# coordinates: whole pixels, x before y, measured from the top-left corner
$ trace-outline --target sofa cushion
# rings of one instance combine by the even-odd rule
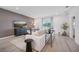
[[[44,33],[45,35],[45,31],[44,30],[40,30],[36,32],[35,31],[34,35],[39,36],[43,35]]]

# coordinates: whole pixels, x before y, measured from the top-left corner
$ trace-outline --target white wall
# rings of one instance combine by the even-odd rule
[[[40,18],[35,18],[35,28],[37,29],[39,29],[37,28],[42,29],[42,19]]]
[[[53,19],[53,25],[55,32],[55,34],[58,34],[58,32],[61,32],[61,26],[63,21],[60,16],[54,16]]]
[[[75,7],[71,10],[70,15],[71,17],[70,18],[73,16],[75,16],[75,41],[79,46],[79,7]],[[72,30],[71,28],[71,30],[71,37],[73,33]]]
[[[60,32],[61,35],[63,31],[62,26],[65,22],[68,22],[69,18],[68,20],[68,16],[63,14],[64,15],[54,16],[53,22],[54,24],[54,29],[56,34],[58,34]]]
[[[76,23],[75,26],[75,37],[76,35],[75,40],[78,45],[79,43],[79,16],[76,16],[75,23]]]
[[[70,15],[69,22],[69,26],[70,24],[69,30],[69,34],[70,38],[73,38],[73,34],[72,23],[72,19]]]

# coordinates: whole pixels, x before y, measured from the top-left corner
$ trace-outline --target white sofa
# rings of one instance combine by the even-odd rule
[[[46,36],[45,31],[41,30],[37,32],[35,32],[31,35],[26,35],[26,39],[30,38],[33,39],[32,45],[33,49],[35,49],[37,51],[41,51],[45,45],[45,43],[45,34]],[[49,37],[46,38],[47,40]],[[47,36],[49,36],[48,34]]]

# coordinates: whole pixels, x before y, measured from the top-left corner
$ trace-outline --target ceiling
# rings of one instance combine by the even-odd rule
[[[22,14],[26,16],[29,16],[34,18],[39,17],[49,16],[58,15],[62,13],[68,9],[68,7],[64,6],[1,6],[0,8],[6,9],[17,13]]]

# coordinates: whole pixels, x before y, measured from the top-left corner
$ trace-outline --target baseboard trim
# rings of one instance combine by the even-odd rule
[[[0,40],[1,40],[5,39],[10,38],[15,36],[13,35],[9,36],[0,38]]]

